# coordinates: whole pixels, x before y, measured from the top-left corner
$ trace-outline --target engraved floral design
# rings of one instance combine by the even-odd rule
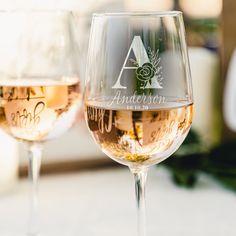
[[[142,82],[142,84],[139,89],[153,88],[157,88],[159,89],[163,88],[162,85],[163,76],[162,72],[161,59],[159,56],[159,50],[155,51],[148,47],[147,51],[149,62],[144,63],[141,67],[138,62],[134,59],[133,58],[129,59],[132,64],[136,67],[136,76],[138,80]]]
[[[138,79],[144,82],[149,82],[151,85],[151,79],[155,76],[156,70],[154,66],[150,63],[144,63],[142,66],[137,68],[136,71],[136,75]]]

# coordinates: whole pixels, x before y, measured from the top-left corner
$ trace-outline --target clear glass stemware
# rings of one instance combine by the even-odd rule
[[[192,88],[189,64],[182,13],[177,11],[169,12],[143,12],[109,13],[94,14],[93,16],[88,55],[84,101],[87,125],[92,136],[103,152],[116,161],[129,167],[135,178],[135,184],[138,214],[138,236],[146,236],[145,197],[145,186],[148,168],[153,165],[161,162],[177,150],[185,138],[191,126],[193,105]]]
[[[81,98],[79,79],[78,62],[79,55],[77,47],[75,18],[72,13],[68,11],[18,10],[12,11],[0,12],[0,25],[1,29],[0,46],[0,128],[13,137],[28,144],[29,156],[29,178],[31,182],[30,201],[30,217],[28,235],[37,235],[39,231],[38,200],[37,193],[43,143],[48,139],[52,139],[62,134],[72,126],[80,106]]]

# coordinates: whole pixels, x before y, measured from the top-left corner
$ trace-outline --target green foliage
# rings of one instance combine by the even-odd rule
[[[172,177],[175,183],[178,185],[190,188],[194,187],[194,183],[195,184],[197,180],[197,176],[198,172],[201,168],[202,160],[202,156],[201,156],[197,154],[189,154],[191,155],[180,156],[176,156],[172,158],[167,159],[164,163],[164,164],[172,173]]]
[[[227,187],[228,187],[236,191],[236,141],[232,141],[230,142],[224,143],[212,150],[209,155],[208,161],[208,165],[205,167],[204,171],[208,173],[213,175],[215,177],[223,184]]]
[[[203,172],[213,176],[226,187],[236,191],[236,140],[226,143],[222,143],[221,145],[214,148],[208,152],[202,146],[200,139],[196,133],[192,130],[189,134],[184,143],[182,148],[171,158],[167,159],[163,164],[172,172],[172,177],[175,183],[180,186],[190,188],[194,187],[195,183],[196,183],[199,172]]]
[[[198,19],[194,20],[192,19],[190,20],[186,19],[186,27],[197,32],[206,32],[204,33],[217,32],[215,31],[219,30],[219,26],[220,24],[219,19],[215,18],[214,19],[210,18],[206,19]]]

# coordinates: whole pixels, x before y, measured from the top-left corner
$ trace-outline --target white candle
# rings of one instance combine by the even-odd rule
[[[231,57],[230,63],[228,68],[227,77],[224,90],[224,118],[225,122],[230,130],[234,132],[236,132],[236,109],[235,111],[236,105],[236,50],[235,48]]]
[[[190,47],[189,50],[189,55],[192,75],[194,100],[194,114],[193,127],[198,133],[201,137],[204,143],[208,145],[212,145],[218,138],[216,132],[217,127],[214,127],[215,123],[214,119],[216,119],[214,112],[215,94],[217,94],[216,87],[216,82],[219,71],[219,56],[215,53],[203,48],[197,47]]]

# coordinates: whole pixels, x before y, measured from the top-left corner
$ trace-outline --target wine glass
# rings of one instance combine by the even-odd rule
[[[145,185],[148,168],[153,165],[161,162],[177,150],[185,138],[191,126],[193,106],[192,88],[189,64],[182,13],[178,11],[171,11],[167,12],[136,12],[114,13],[102,13],[93,15],[88,55],[84,101],[87,126],[95,141],[104,153],[117,162],[129,167],[135,178],[135,184],[138,214],[138,236],[146,236],[145,217]]]
[[[0,52],[1,56],[0,63],[0,128],[16,139],[24,142],[28,144],[29,154],[29,177],[31,182],[30,203],[30,217],[28,235],[35,235],[39,232],[38,213],[38,202],[37,191],[41,160],[43,142],[56,137],[67,131],[72,126],[80,106],[81,100],[80,86],[79,82],[77,37],[75,21],[76,20],[71,12],[62,10],[58,11],[48,10],[15,10],[15,11],[0,12],[1,39],[0,37]]]

